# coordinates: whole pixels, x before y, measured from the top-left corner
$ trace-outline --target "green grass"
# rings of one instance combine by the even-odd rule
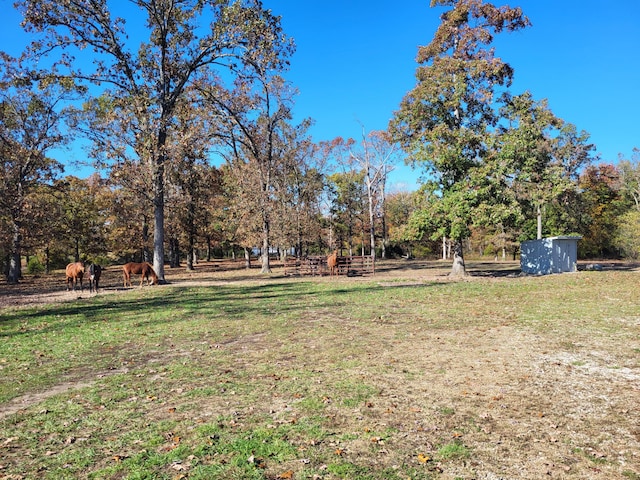
[[[295,472],[295,478],[356,479],[437,478],[444,464],[462,466],[477,453],[473,445],[450,440],[450,432],[468,427],[469,417],[456,398],[435,401],[418,393],[404,399],[404,393],[382,388],[378,379],[412,385],[446,376],[452,366],[442,362],[432,372],[398,362],[396,357],[425,339],[438,345],[439,332],[456,335],[508,326],[526,334],[539,335],[575,351],[594,333],[626,345],[627,358],[618,358],[615,364],[637,365],[637,330],[629,327],[640,315],[636,294],[637,274],[616,272],[599,275],[569,275],[489,281],[428,283],[414,286],[381,286],[375,279],[351,283],[273,280],[224,286],[187,288],[176,286],[143,289],[33,309],[0,311],[0,405],[8,405],[14,399],[69,385],[0,420],[0,442],[3,446],[2,475],[30,478],[148,479],[197,478],[273,479],[287,471]],[[420,464],[414,457],[425,450],[436,460]],[[624,475],[636,479],[633,468]],[[398,420],[397,411],[411,419]]]

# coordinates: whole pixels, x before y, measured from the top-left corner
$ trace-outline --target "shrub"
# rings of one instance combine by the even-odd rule
[[[27,266],[27,272],[30,274],[40,274],[44,272],[45,271],[45,267],[37,256],[33,256],[29,258]]]
[[[634,210],[627,213],[621,217],[617,233],[614,239],[614,245],[619,248],[623,256],[634,260],[640,258],[640,211]]]

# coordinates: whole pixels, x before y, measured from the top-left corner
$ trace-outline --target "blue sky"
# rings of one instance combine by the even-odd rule
[[[414,85],[416,47],[429,43],[439,23],[439,16],[446,9],[429,7],[429,0],[404,0],[393,2],[378,0],[263,0],[266,7],[282,17],[285,32],[295,39],[298,48],[286,77],[301,91],[295,104],[298,118],[312,117],[316,122],[311,132],[315,140],[329,140],[339,136],[360,139],[363,126],[367,131],[385,129],[403,97]],[[495,0],[495,4],[519,5],[534,24],[526,30],[498,35],[495,43],[496,54],[514,67],[515,75],[512,91],[518,94],[528,89],[537,100],[545,98],[556,115],[590,133],[602,162],[616,162],[619,152],[629,158],[634,147],[640,146],[640,0]],[[0,0],[3,10],[0,49],[16,53],[16,47],[26,42],[18,26],[20,19],[10,0]],[[401,165],[393,172],[391,189],[414,189],[419,173]]]
[[[265,0],[265,4],[282,17],[285,31],[296,39],[297,50],[288,76],[300,91],[296,110],[298,115],[313,117],[316,122],[312,132],[315,139],[330,139],[338,136],[360,138],[363,124],[367,131],[385,128],[405,93],[414,86],[417,46],[430,43],[444,8],[429,8],[429,0],[405,0],[394,2],[375,0]],[[495,0],[496,5],[520,6],[534,25],[524,30],[499,35],[496,39],[496,54],[513,67],[515,74],[512,90],[516,94],[529,90],[537,100],[545,98],[556,115],[590,133],[603,162],[615,162],[619,152],[630,158],[633,147],[640,147],[640,0]],[[418,173],[406,167],[397,169],[392,178],[396,189],[414,188]]]

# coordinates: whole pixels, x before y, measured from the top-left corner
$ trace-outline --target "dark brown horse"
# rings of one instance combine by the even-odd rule
[[[146,262],[140,263],[129,262],[123,266],[124,287],[131,286],[131,274],[141,274],[141,281],[140,285],[142,288],[145,277],[147,280],[147,284],[150,285],[158,284],[158,278],[150,263]]]
[[[100,265],[94,263],[90,263],[87,270],[89,279],[89,284],[90,292],[95,291],[97,293],[102,270]]]
[[[75,292],[78,281],[79,281],[82,292],[83,286],[83,278],[85,271],[84,266],[82,262],[74,262],[76,263],[71,263],[66,266],[66,273],[67,291],[69,291],[72,287]]]
[[[329,271],[330,275],[332,276],[337,274],[337,268],[338,250],[334,250],[328,257],[327,255],[327,264]]]

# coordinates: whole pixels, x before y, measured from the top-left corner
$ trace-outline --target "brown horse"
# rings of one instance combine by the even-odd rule
[[[332,276],[337,274],[337,268],[338,250],[334,250],[328,257],[327,255],[327,264],[329,271],[330,275]]]
[[[129,262],[123,266],[124,287],[131,286],[131,274],[141,274],[141,281],[140,285],[142,288],[144,279],[147,278],[147,284],[150,285],[158,284],[158,278],[150,263],[146,262],[140,263]]]
[[[66,273],[67,291],[69,291],[72,287],[75,292],[78,281],[79,281],[82,292],[83,288],[83,278],[85,271],[84,266],[82,262],[74,262],[76,263],[71,263],[66,266]]]
[[[102,270],[100,265],[94,263],[90,263],[88,267],[89,284],[90,292],[91,292],[95,289],[96,294],[97,293]]]

